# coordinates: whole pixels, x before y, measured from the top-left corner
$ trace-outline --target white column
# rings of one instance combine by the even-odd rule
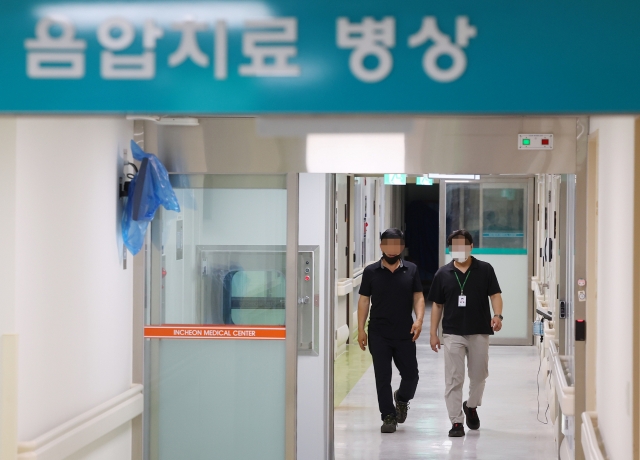
[[[0,252],[2,263],[0,263],[0,460],[14,460],[17,455],[17,353],[18,337],[15,328],[15,243],[16,213],[16,118],[2,117],[0,122]]]

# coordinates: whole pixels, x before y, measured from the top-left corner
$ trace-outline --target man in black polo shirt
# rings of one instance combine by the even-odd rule
[[[440,268],[434,278],[428,297],[432,303],[430,341],[432,349],[437,352],[441,345],[437,330],[444,310],[443,329],[443,339],[445,363],[445,399],[452,426],[448,436],[457,437],[465,435],[463,424],[466,414],[466,424],[471,429],[476,430],[481,426],[477,410],[481,403],[488,371],[489,336],[500,330],[502,326],[502,311],[503,305],[500,287],[493,268],[490,264],[476,259],[470,255],[474,243],[471,234],[465,230],[457,230],[450,235],[447,240],[453,259],[450,263]],[[462,392],[465,376],[465,357],[467,357],[468,369],[470,381],[468,401],[462,402]],[[490,298],[494,314],[492,318],[489,303]]]
[[[421,281],[415,264],[402,260],[401,255],[404,249],[404,235],[399,229],[391,228],[382,233],[380,245],[383,255],[380,261],[366,267],[363,273],[358,306],[358,343],[363,351],[368,343],[373,360],[379,408],[383,422],[380,432],[391,433],[396,431],[397,423],[403,423],[406,419],[410,401],[414,396],[419,378],[415,342],[421,333],[425,307]],[[392,377],[392,359],[400,373],[401,379],[399,389],[392,393],[391,383]],[[368,335],[365,331],[365,325],[369,311],[370,300],[371,308]],[[412,315],[412,309],[416,315],[415,321]]]

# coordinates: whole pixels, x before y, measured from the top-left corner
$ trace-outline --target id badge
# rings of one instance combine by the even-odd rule
[[[466,307],[466,295],[460,295],[458,298],[458,307]]]

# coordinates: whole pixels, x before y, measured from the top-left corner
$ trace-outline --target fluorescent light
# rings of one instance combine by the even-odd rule
[[[428,174],[428,177],[432,179],[446,179],[444,180],[450,179],[457,180],[455,179],[474,180],[479,180],[480,176],[478,175],[452,174]]]
[[[403,172],[405,165],[405,135],[401,133],[354,133],[352,134],[309,134],[306,138],[306,164],[308,172],[337,173],[382,173],[386,171],[392,171]]]
[[[409,118],[402,118],[394,117],[384,118],[374,117],[356,118],[345,116],[334,117],[322,116],[292,117],[270,116],[256,118],[256,130],[259,136],[270,137],[278,136],[291,137],[301,137],[311,134],[336,134],[367,133],[371,134],[388,133],[410,133],[413,129],[413,120]]]
[[[446,182],[447,184],[452,183],[468,183],[471,181],[467,180],[446,180]]]
[[[120,16],[135,23],[141,23],[148,19],[153,19],[166,28],[172,23],[189,17],[202,18],[212,18],[224,20],[233,28],[240,28],[247,19],[263,19],[278,16],[273,10],[263,2],[255,1],[238,2],[234,1],[207,2],[197,1],[169,1],[160,3],[153,1],[143,1],[131,3],[107,1],[103,1],[90,4],[74,2],[57,3],[41,5],[34,8],[36,18],[54,15],[60,15],[69,18],[76,26],[76,30],[87,29],[93,29],[106,19],[115,16]]]

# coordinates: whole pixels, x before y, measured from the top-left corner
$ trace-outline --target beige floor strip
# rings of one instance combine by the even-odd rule
[[[334,407],[339,406],[344,399],[362,377],[372,364],[372,359],[369,351],[362,351],[358,345],[347,345],[347,351],[341,355],[335,360],[334,369]]]

